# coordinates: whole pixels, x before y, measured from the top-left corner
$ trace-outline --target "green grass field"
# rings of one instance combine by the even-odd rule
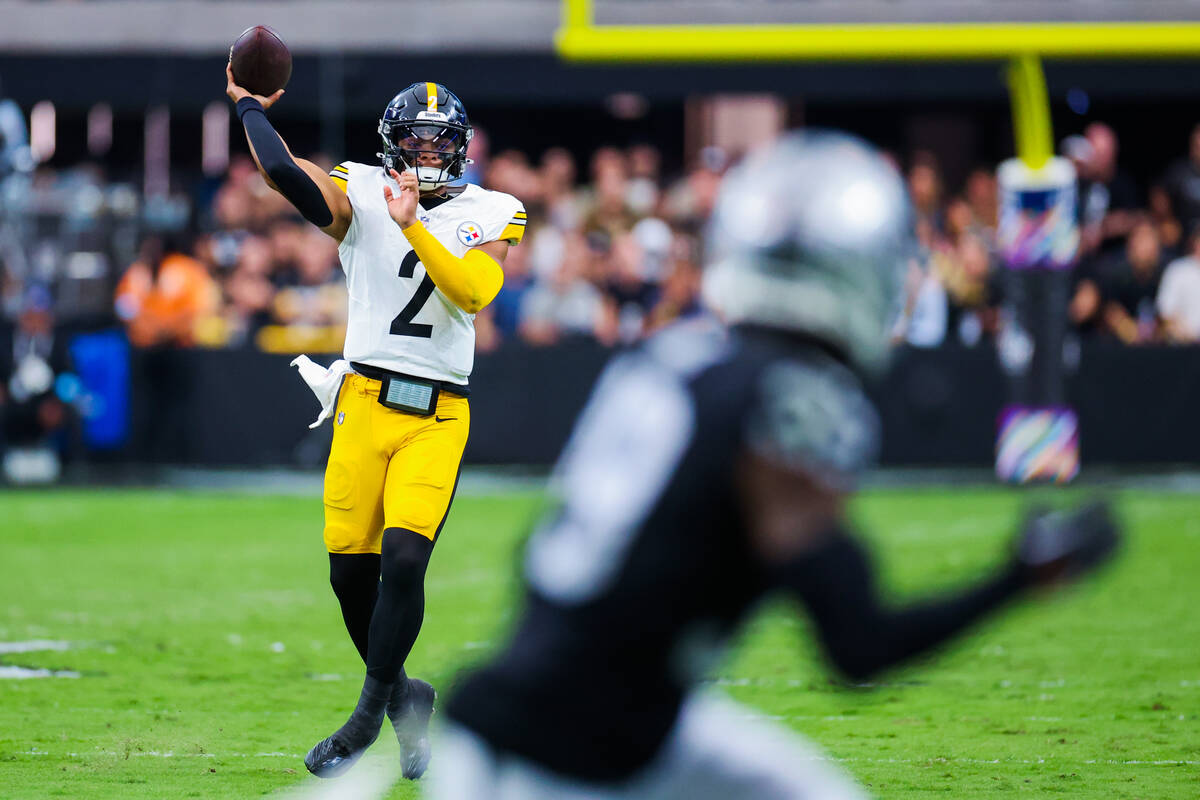
[[[79,676],[0,680],[0,798],[238,798],[263,796],[308,780],[300,759],[309,746],[341,724],[356,698],[362,674],[327,583],[319,498],[142,491],[0,491],[0,675],[21,668],[74,672]],[[714,680],[733,697],[809,736],[881,798],[991,798],[1016,793],[1085,798],[1197,798],[1200,786],[1200,497],[1127,491],[1121,499],[1130,534],[1120,561],[1092,583],[1019,606],[930,661],[889,674],[875,687],[846,688],[831,681],[806,633],[807,622],[782,607],[767,608],[754,622]],[[536,493],[459,497],[429,570],[426,624],[409,663],[412,672],[446,688],[459,668],[483,656],[511,618],[516,546],[542,501]],[[893,490],[870,492],[857,502],[854,513],[873,534],[885,582],[900,596],[977,575],[1000,557],[1025,495],[1003,490]],[[70,642],[69,649],[15,649],[13,642]],[[394,755],[396,745],[386,730],[373,750]],[[416,797],[415,787],[404,783],[389,798]]]

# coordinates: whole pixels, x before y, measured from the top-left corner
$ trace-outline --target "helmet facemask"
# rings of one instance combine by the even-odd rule
[[[429,118],[391,122],[382,119],[378,130],[384,142],[384,153],[380,154],[387,169],[402,172],[411,169],[417,175],[419,191],[433,191],[461,177],[470,160],[465,156],[473,129],[437,118],[445,116],[434,112],[422,112],[420,116]]]

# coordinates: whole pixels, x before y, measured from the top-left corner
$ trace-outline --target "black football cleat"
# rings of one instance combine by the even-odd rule
[[[349,770],[378,736],[387,703],[395,686],[377,681],[368,676],[356,707],[347,722],[333,734],[315,745],[305,757],[304,762],[309,772],[321,778],[334,778]]]
[[[358,759],[365,752],[366,748],[352,749],[343,742],[334,734],[318,743],[309,751],[304,760],[305,765],[309,772],[320,778],[334,778],[346,772]]]
[[[409,679],[407,696],[400,708],[389,708],[389,715],[401,749],[402,774],[407,780],[418,780],[426,771],[431,755],[431,748],[428,733],[429,722],[434,710],[436,691],[429,683],[418,679]]]

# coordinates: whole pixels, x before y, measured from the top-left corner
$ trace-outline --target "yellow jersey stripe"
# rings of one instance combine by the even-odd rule
[[[348,193],[348,182],[346,178],[331,174],[331,178],[334,182],[344,193]]]
[[[337,173],[338,174],[349,175],[349,171],[343,167],[339,166],[332,169],[331,174]]]
[[[503,240],[507,240],[515,244],[520,242],[523,237],[525,229],[524,225],[518,225],[510,223],[502,232],[499,239]]]

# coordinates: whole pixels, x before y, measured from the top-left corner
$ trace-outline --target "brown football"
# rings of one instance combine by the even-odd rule
[[[230,49],[230,61],[235,83],[254,94],[266,97],[286,86],[292,71],[292,58],[289,50],[280,37],[270,28],[261,25],[249,28],[240,35]]]

